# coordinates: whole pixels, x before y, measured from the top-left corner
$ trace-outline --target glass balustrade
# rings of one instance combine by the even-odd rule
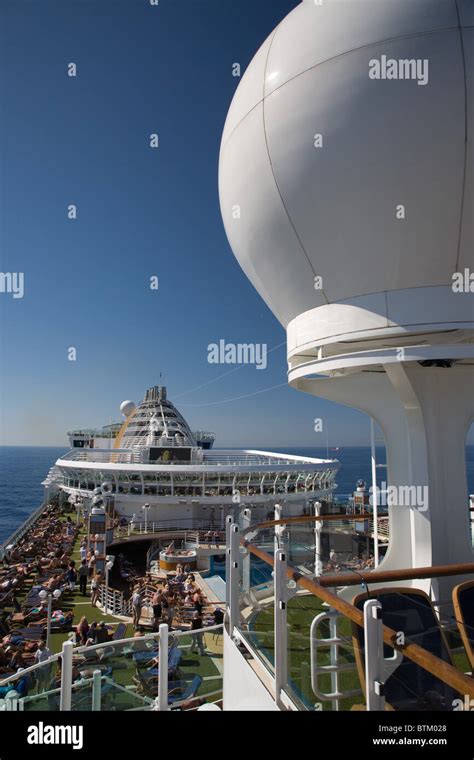
[[[403,579],[397,584],[369,579],[375,571],[373,517],[345,515],[323,515],[320,520],[292,519],[276,524],[252,527],[239,533],[238,579],[239,603],[235,629],[242,651],[246,650],[262,680],[276,690],[278,683],[293,709],[326,711],[370,709],[429,711],[463,710],[474,697],[474,681],[471,676],[474,665],[474,582],[456,585],[456,573],[462,577],[463,568],[432,568],[432,578],[416,579],[416,568],[411,571],[415,577]],[[448,587],[455,590],[442,600],[430,598],[426,592],[438,571],[443,575],[454,576]],[[364,620],[364,608],[369,616],[372,603],[380,607],[380,644],[375,643],[371,620]],[[379,559],[383,559],[388,543],[388,536],[379,533]],[[286,572],[282,581],[275,564],[282,553]],[[380,684],[381,696],[376,694],[375,681]]]
[[[70,697],[70,711],[99,711],[156,710],[162,664],[159,633],[91,646],[74,647],[72,658],[72,683]],[[167,700],[169,709],[195,709],[207,702],[220,702],[222,698],[222,626],[211,626],[191,633],[187,631],[174,631],[169,635],[167,657]],[[50,660],[10,675],[0,681],[0,710],[58,711],[61,704],[62,655],[55,655]]]

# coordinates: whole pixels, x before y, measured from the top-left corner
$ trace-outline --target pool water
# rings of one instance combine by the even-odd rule
[[[251,557],[250,578],[250,582],[251,586],[256,586],[271,581],[272,568],[268,565],[260,560]],[[210,575],[217,575],[225,581],[225,559],[221,560],[212,556],[210,559]]]

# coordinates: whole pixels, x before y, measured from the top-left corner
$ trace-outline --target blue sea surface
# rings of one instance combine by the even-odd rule
[[[43,488],[41,484],[56,459],[66,453],[68,447],[18,447],[2,446],[0,450],[0,542],[4,541],[41,503],[43,498]],[[370,485],[371,479],[370,447],[340,447],[339,450],[329,449],[329,456],[340,461],[341,467],[337,475],[337,486],[336,495],[342,497],[353,492],[357,479],[362,478]],[[326,448],[286,448],[278,450],[282,453],[326,458]],[[474,445],[466,446],[466,456],[469,493],[474,493]],[[381,464],[385,463],[385,448],[377,447],[377,461]],[[377,473],[379,485],[385,478],[385,468],[378,468]],[[262,446],[261,450],[272,450],[272,445],[267,448]]]
[[[357,480],[362,478],[370,487],[371,483],[371,454],[370,447],[341,447],[337,450],[330,448],[328,452],[325,448],[286,448],[279,450],[283,453],[324,458],[329,454],[329,458],[337,459],[341,465],[336,477],[337,484],[336,495],[342,496],[350,494],[354,491]],[[468,487],[468,494],[474,494],[474,445],[467,445],[466,450],[466,463]],[[376,447],[376,458],[377,464],[386,464],[385,446]],[[386,467],[379,467],[377,471],[377,481],[379,486],[386,479]]]
[[[38,508],[43,500],[43,487],[41,483],[57,459],[67,451],[68,447],[19,447],[1,446],[0,451],[0,543],[12,534],[32,512]]]

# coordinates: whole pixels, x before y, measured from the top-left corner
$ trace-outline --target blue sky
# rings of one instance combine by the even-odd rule
[[[0,15],[0,161],[0,271],[25,273],[25,298],[0,295],[0,404],[2,444],[62,444],[70,427],[106,424],[110,418],[119,419],[118,406],[125,397],[139,402],[146,388],[162,381],[191,425],[216,431],[219,445],[325,446],[325,433],[314,433],[314,418],[325,419],[331,445],[368,443],[368,420],[363,414],[287,389],[284,331],[244,276],[230,250],[219,214],[217,183],[219,145],[227,110],[239,80],[232,76],[232,64],[239,61],[243,71],[266,36],[298,0],[161,0],[157,8],[142,0],[3,0]],[[207,345],[218,340],[274,345],[265,372],[249,365],[195,391],[230,368],[207,362]],[[159,133],[160,149],[149,148],[149,134]],[[283,386],[236,401],[227,400],[278,385]],[[68,204],[77,204],[77,220],[67,219]],[[149,277],[159,276],[159,291],[149,289]],[[67,77],[67,64],[77,64],[77,77]],[[77,349],[77,361],[68,361],[68,347]]]

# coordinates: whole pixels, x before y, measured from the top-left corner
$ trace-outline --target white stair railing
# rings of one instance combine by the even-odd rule
[[[340,675],[345,672],[356,671],[356,664],[352,662],[346,662],[340,656],[340,648],[347,650],[348,646],[347,638],[339,632],[339,625],[344,622],[344,617],[336,610],[331,609],[318,615],[313,619],[310,630],[311,672],[311,682],[312,690],[320,701],[331,701],[333,710],[339,710],[341,700],[355,697],[362,693],[360,689],[353,689],[343,690],[341,686]],[[331,688],[330,692],[322,692],[319,683],[321,676],[330,674]],[[328,646],[330,653],[330,664],[321,664],[321,658],[317,656],[321,650],[323,656],[327,653]],[[328,636],[318,636],[318,629],[323,622],[327,624]]]

